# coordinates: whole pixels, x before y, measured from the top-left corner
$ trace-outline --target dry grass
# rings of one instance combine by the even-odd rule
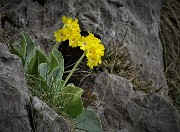
[[[179,2],[176,0],[164,0],[162,7],[161,16],[161,29],[160,36],[163,44],[164,52],[164,57],[165,73],[166,75],[169,88],[169,95],[172,100],[173,103],[177,108],[180,112],[180,2]]]
[[[148,93],[153,89],[152,86],[153,83],[151,82],[145,82],[140,79],[140,73],[142,69],[136,67],[136,60],[131,53],[127,50],[125,45],[128,44],[126,43],[124,38],[127,36],[125,35],[121,42],[117,41],[112,41],[111,44],[111,49],[109,48],[106,49],[104,58],[103,59],[102,63],[99,67],[98,69],[101,71],[102,71],[120,76],[125,78],[129,80],[133,85],[134,90],[138,90],[143,92]]]

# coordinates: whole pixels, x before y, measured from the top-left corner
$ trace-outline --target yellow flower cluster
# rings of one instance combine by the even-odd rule
[[[59,30],[54,32],[55,37],[57,42],[61,42],[67,40],[69,40],[69,46],[74,47],[75,47],[79,46],[81,50],[83,50],[84,51],[88,61],[87,64],[91,69],[99,64],[101,64],[101,57],[104,56],[104,46],[101,44],[99,43],[101,42],[100,39],[96,38],[93,34],[89,32],[89,35],[85,37],[80,34],[81,31],[78,23],[78,19],[73,20],[72,18],[63,16],[62,19],[63,24],[64,24],[63,28]]]
[[[80,33],[80,28],[78,23],[78,19],[73,20],[72,18],[67,17],[63,16],[62,19],[62,23],[63,21],[64,26],[63,28],[59,30],[54,32],[55,37],[57,42],[61,42],[67,40],[69,40],[69,46],[74,47],[78,46],[78,42],[81,36]]]

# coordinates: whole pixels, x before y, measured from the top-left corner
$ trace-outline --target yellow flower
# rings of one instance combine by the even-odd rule
[[[75,48],[73,47],[77,47],[79,45],[79,41],[81,37],[81,35],[79,34],[73,34],[73,35],[69,37],[69,46]]]
[[[89,35],[85,37],[83,35],[81,38],[79,43],[80,49],[84,51],[86,53],[87,61],[88,59],[87,65],[92,69],[93,67],[99,65],[97,64],[101,64],[101,56],[105,55],[104,54],[104,47],[101,43],[100,45],[100,39],[99,39],[95,37],[94,36],[92,33],[89,33]]]
[[[87,64],[92,70],[93,66],[98,66],[96,65],[101,64],[101,58],[104,54],[104,48],[99,49],[98,47],[102,47],[100,45],[102,45],[103,48],[104,46],[102,44],[96,44],[98,43],[94,44],[91,44],[86,51],[86,55],[88,62]]]
[[[93,34],[89,32],[89,35],[85,37],[80,34],[81,31],[78,23],[78,19],[73,19],[69,17],[63,16],[62,19],[63,24],[64,24],[63,28],[59,30],[54,32],[54,36],[55,36],[57,42],[61,42],[67,40],[69,40],[69,46],[74,47],[72,48],[79,46],[81,50],[83,50],[84,51],[87,58],[87,64],[91,69],[99,64],[101,64],[101,57],[104,56],[104,46],[99,42],[101,42],[100,39],[96,38]]]
[[[87,59],[88,60],[87,65],[92,69],[94,68],[92,67],[99,65],[97,64],[101,64],[101,57],[99,55],[95,55],[95,54],[91,56],[88,56]]]
[[[89,43],[87,37],[82,36],[80,39],[80,41],[78,45],[79,47],[80,45],[80,49],[84,51],[86,50],[86,47],[88,44]]]
[[[85,37],[83,35],[80,40],[81,43],[79,43],[80,49],[84,51],[88,49],[90,47],[92,46],[90,45],[95,45],[100,43],[100,40],[98,38],[94,37],[95,36],[91,33],[89,33],[89,35]]]
[[[64,29],[61,29],[57,31],[54,32],[54,36],[55,36],[57,42],[61,42],[67,40],[68,38],[68,32],[69,32],[66,28],[62,28]]]
[[[100,56],[104,56],[104,49],[105,51],[104,45],[100,44],[97,44],[96,47],[96,53],[100,55]]]
[[[64,16],[62,17],[62,21],[64,25],[69,22],[69,23],[72,22],[72,18]]]
[[[63,28],[59,30],[54,32],[54,36],[55,36],[57,42],[61,42],[67,40],[67,39],[71,41],[74,40],[77,40],[78,43],[78,38],[79,40],[81,36],[80,33],[80,28],[78,22],[78,20],[77,19],[73,20],[72,18],[63,16],[62,19],[63,24],[64,24]],[[72,44],[69,44],[73,46],[71,47],[76,47],[75,42],[73,41],[74,42],[69,42]]]
[[[73,19],[69,17],[64,16],[62,17],[62,21],[64,25],[63,29],[64,28],[67,28],[71,31],[78,31],[76,32],[80,33],[80,28],[78,23],[78,19],[73,20]]]

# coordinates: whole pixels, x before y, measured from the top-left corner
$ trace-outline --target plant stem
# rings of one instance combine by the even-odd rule
[[[85,56],[85,51],[83,54],[76,63],[66,78],[62,86],[62,89],[64,87],[74,72],[79,64]]]

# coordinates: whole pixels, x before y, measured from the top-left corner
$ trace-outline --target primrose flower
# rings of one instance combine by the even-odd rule
[[[97,64],[101,64],[101,60],[100,56],[96,55],[91,55],[93,56],[90,56],[86,59],[88,59],[87,65],[92,69],[94,68],[92,67],[99,65]]]
[[[54,32],[54,36],[55,36],[57,42],[61,42],[67,40],[69,38],[68,34],[69,32],[67,28],[62,28],[64,29],[61,29],[57,31]]]
[[[93,66],[98,66],[96,65],[101,64],[101,58],[104,54],[104,47],[101,43],[100,45],[101,40],[95,37],[94,36],[92,33],[89,33],[89,35],[85,37],[83,36],[81,37],[79,45],[81,50],[83,50],[86,54],[87,60],[88,60],[87,64],[92,70]]]
[[[78,46],[80,46],[80,49],[84,51],[86,50],[86,46],[87,46],[89,42],[87,38],[87,37],[82,36],[80,39],[80,42],[79,40]]]
[[[75,47],[79,44],[76,44],[80,38],[81,37],[80,32],[80,28],[78,22],[78,20],[76,19],[74,20],[71,18],[63,16],[62,19],[63,24],[64,24],[63,28],[59,30],[54,32],[54,36],[55,36],[57,42],[61,42],[67,40],[71,41],[70,42],[70,46],[73,47]]]
[[[77,47],[79,45],[79,41],[81,37],[81,35],[79,34],[74,34],[70,36],[69,39],[69,46],[75,48],[73,47]]]
[[[81,43],[79,43],[80,49],[84,51],[88,49],[89,46],[90,48],[92,44],[95,45],[100,43],[100,40],[98,38],[94,37],[95,36],[91,33],[89,33],[89,35],[85,37],[83,35],[80,40]]]
[[[69,46],[74,47],[72,48],[79,46],[81,50],[83,50],[85,55],[87,58],[87,64],[91,69],[99,64],[101,64],[101,57],[104,56],[104,46],[100,43],[101,41],[100,39],[96,38],[93,34],[89,32],[89,35],[85,37],[80,34],[81,31],[78,23],[78,19],[73,19],[69,17],[63,16],[62,19],[63,24],[64,24],[63,28],[59,30],[54,32],[55,37],[57,42],[61,42],[67,40],[69,40]]]
[[[91,47],[90,45],[86,51],[86,55],[88,62],[87,64],[92,70],[93,66],[98,66],[96,65],[101,64],[101,58],[104,54],[104,48],[99,49],[98,47],[102,47],[100,45],[104,46],[101,44],[97,44],[99,43],[93,45],[92,43]]]
[[[64,25],[63,29],[64,28],[68,28],[70,32],[71,31],[73,32],[76,31],[78,33],[80,33],[80,28],[78,23],[78,19],[76,18],[74,21],[73,19],[69,17],[64,16],[62,17],[62,21]]]

